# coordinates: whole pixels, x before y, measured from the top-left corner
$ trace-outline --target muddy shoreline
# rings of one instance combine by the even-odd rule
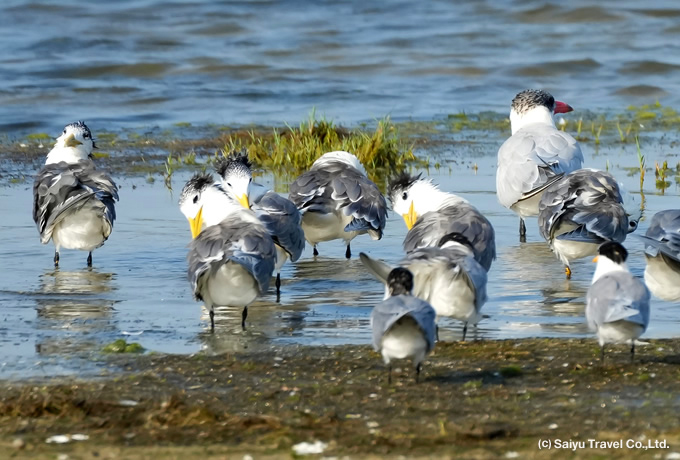
[[[586,441],[636,440],[644,443],[665,440],[670,448],[650,450],[618,448],[608,449],[559,450],[564,457],[666,458],[670,452],[680,452],[680,401],[677,390],[680,373],[680,340],[652,340],[640,346],[632,364],[627,346],[609,346],[604,366],[600,361],[598,344],[592,339],[522,339],[439,344],[424,368],[424,377],[418,385],[408,362],[395,368],[392,385],[387,384],[386,371],[378,355],[367,346],[314,347],[291,346],[273,347],[270,351],[216,355],[101,355],[101,359],[119,370],[106,376],[89,380],[63,379],[0,382],[0,444],[15,457],[50,458],[63,452],[71,458],[115,457],[142,458],[153,455],[171,458],[226,457],[291,457],[296,443],[320,441],[328,444],[323,456],[417,456],[479,458],[545,458],[558,452],[537,449],[539,439]],[[90,439],[62,444],[46,444],[50,435],[85,433]]]

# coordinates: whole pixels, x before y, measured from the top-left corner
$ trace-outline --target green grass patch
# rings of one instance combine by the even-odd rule
[[[143,353],[145,350],[140,344],[136,343],[127,343],[125,339],[118,339],[113,342],[105,346],[102,350],[105,353]]]
[[[247,136],[239,135],[231,135],[227,138],[224,149],[224,154],[233,151],[246,151],[249,157],[257,166],[280,172],[296,173],[307,169],[324,153],[340,150],[347,151],[357,156],[373,180],[385,176],[384,172],[401,171],[410,163],[417,163],[418,159],[413,154],[412,146],[404,143],[398,136],[396,127],[388,118],[378,121],[374,130],[356,129],[350,130],[337,126],[331,121],[316,118],[313,111],[308,120],[302,122],[297,126],[288,126],[284,129],[274,128],[269,134],[250,131]]]
[[[26,136],[26,140],[31,141],[42,141],[51,140],[54,138],[53,137],[46,133],[31,133],[33,134],[29,134]]]

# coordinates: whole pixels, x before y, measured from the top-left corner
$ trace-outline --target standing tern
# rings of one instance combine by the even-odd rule
[[[488,272],[492,262],[496,258],[495,233],[491,224],[477,209],[464,199],[456,195],[442,191],[428,179],[421,179],[420,175],[413,176],[403,172],[389,183],[388,192],[394,211],[403,217],[408,230],[403,246],[407,253],[422,247],[437,247],[446,235],[456,233],[464,236],[474,249],[474,257]]]
[[[305,248],[305,235],[301,225],[301,215],[294,203],[282,196],[252,181],[252,165],[249,160],[247,154],[234,152],[217,162],[216,169],[221,179],[221,184],[223,189],[246,208],[251,208],[265,227],[272,238],[276,246],[277,259],[275,268],[277,301],[280,301],[280,288],[281,284],[280,271],[282,267],[289,258],[294,262],[298,260]]]
[[[111,177],[106,173],[95,169],[92,152],[96,146],[89,129],[82,120],[65,126],[63,133],[59,136],[53,149],[48,153],[45,165],[36,176],[33,188],[33,218],[39,231],[42,243],[47,244],[51,238],[55,246],[54,265],[58,268],[61,248],[82,250],[88,252],[87,265],[92,267],[92,251],[103,245],[111,234],[116,216],[115,203],[118,199],[118,189]]]
[[[650,314],[650,293],[644,283],[629,272],[626,261],[628,255],[626,249],[618,242],[608,242],[601,245],[598,251],[599,255],[594,260],[597,264],[592,283],[587,293],[585,314],[588,325],[591,330],[596,331],[601,349],[601,357],[604,362],[604,347],[606,343],[612,343],[631,342],[631,362],[634,358],[635,339],[639,338],[648,327]]]
[[[468,324],[476,325],[482,318],[480,311],[487,299],[486,285],[487,281],[487,272],[474,258],[474,250],[470,242],[462,234],[454,233],[445,236],[437,247],[428,247],[416,249],[408,253],[398,264],[412,273],[414,280],[413,295],[430,303],[438,316],[451,317],[463,322],[463,341],[465,340]],[[385,284],[392,268],[389,264],[372,258],[361,252],[360,257],[365,266],[381,281]]]
[[[658,212],[652,218],[648,229],[643,239],[645,243],[646,268],[644,274],[645,282],[653,294],[661,299],[669,301],[680,301],[680,209],[672,209]]]
[[[391,383],[391,360],[412,358],[416,373],[416,382],[418,382],[423,362],[428,353],[434,348],[435,340],[435,310],[425,301],[415,297],[411,293],[413,286],[413,275],[407,270],[400,267],[391,271],[387,277],[385,301],[375,306],[371,314],[371,324],[374,350],[380,352],[386,365],[388,365],[388,383]]]
[[[381,240],[387,217],[387,207],[385,199],[375,184],[369,180],[363,167],[356,157],[349,152],[335,151],[323,155],[313,163],[311,169],[299,176],[290,186],[289,199],[295,204],[302,214],[302,226],[306,239],[314,248],[314,256],[319,255],[316,247],[319,242],[341,239],[346,243],[346,259],[351,257],[350,241],[358,235],[368,233],[373,240]]]
[[[211,328],[214,332],[214,306],[229,306],[243,308],[241,325],[244,330],[248,311],[248,305],[267,290],[275,266],[276,256],[275,246],[265,227],[251,210],[246,209],[224,192],[220,185],[215,184],[211,175],[197,174],[190,179],[182,190],[179,202],[180,210],[189,221],[193,240],[189,246],[188,261],[188,276],[196,299],[204,301],[210,316]]]
[[[632,197],[610,173],[589,169],[580,169],[570,173],[554,182],[545,190],[539,203],[538,225],[540,233],[548,242],[553,251],[565,265],[566,278],[571,278],[570,261],[595,254],[602,243],[609,241],[623,242],[626,238],[627,234],[636,230],[641,216],[641,210]]]
[[[498,163],[496,181],[497,195],[500,203],[520,216],[520,240],[525,241],[526,229],[524,218],[538,215],[538,204],[544,190],[551,184],[565,174],[581,168],[584,158],[577,141],[570,135],[557,129],[552,114],[571,112],[573,107],[555,100],[553,96],[543,90],[525,90],[516,95],[511,104],[510,116],[512,136],[503,143],[498,152]]]

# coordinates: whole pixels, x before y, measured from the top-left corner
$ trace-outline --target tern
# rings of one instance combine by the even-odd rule
[[[229,306],[243,308],[241,325],[244,330],[249,305],[260,295],[266,292],[275,266],[276,256],[275,246],[265,227],[251,210],[246,209],[228,195],[219,185],[215,184],[211,175],[197,174],[188,181],[182,190],[179,202],[180,209],[189,222],[193,240],[189,246],[188,261],[188,276],[196,299],[204,301],[209,312],[212,332],[214,329],[214,306]]]
[[[555,100],[553,96],[543,90],[525,90],[516,95],[511,104],[510,116],[512,136],[503,143],[498,152],[498,162],[496,180],[497,195],[500,203],[520,216],[520,240],[525,241],[526,229],[524,218],[538,215],[538,204],[544,190],[560,177],[581,167],[584,160],[581,150],[576,140],[568,134],[556,128],[553,114],[573,111],[572,107],[562,102]]]
[[[407,253],[421,247],[435,247],[442,242],[444,236],[454,233],[464,236],[473,248],[475,258],[485,270],[489,271],[492,261],[496,258],[495,233],[490,222],[473,206],[466,200],[456,195],[442,191],[428,179],[422,179],[420,175],[414,176],[407,173],[403,173],[389,181],[388,194],[394,211],[403,217],[408,232],[403,243],[404,249]]]
[[[118,199],[118,188],[110,176],[105,172],[95,169],[92,152],[96,146],[89,128],[81,121],[67,125],[52,150],[48,153],[45,165],[37,174],[33,188],[33,218],[39,231],[42,244],[47,244],[51,239],[55,245],[54,266],[59,267],[60,248],[83,250],[88,252],[87,265],[92,267],[92,251],[102,246],[111,234],[116,216],[115,203]]]
[[[265,227],[272,238],[276,246],[277,259],[275,268],[277,301],[280,301],[280,288],[281,284],[280,271],[282,267],[289,258],[294,262],[300,258],[305,246],[305,235],[301,225],[301,215],[294,203],[288,199],[252,181],[252,165],[248,158],[247,154],[233,152],[217,162],[216,169],[221,179],[222,188],[244,207],[252,209]]]
[[[641,209],[621,184],[609,173],[590,169],[580,169],[570,173],[556,181],[545,190],[539,204],[538,224],[540,233],[550,245],[553,251],[565,265],[566,278],[571,278],[570,261],[597,254],[600,244],[609,241],[623,242],[628,234],[636,230],[641,216]]]
[[[432,306],[425,301],[415,297],[411,293],[413,286],[413,276],[408,270],[398,267],[391,271],[387,278],[385,299],[379,304],[375,306],[371,314],[371,324],[374,349],[381,353],[384,361],[388,368],[388,383],[391,383],[391,362],[396,359],[402,359],[411,358],[416,371],[416,382],[418,382],[424,358],[433,350],[435,343],[435,319],[436,313]]]
[[[606,343],[612,343],[631,342],[631,362],[634,358],[635,340],[641,336],[648,327],[650,314],[650,293],[644,283],[629,272],[626,262],[628,254],[625,248],[619,242],[608,242],[601,245],[598,251],[599,255],[594,260],[597,264],[592,283],[587,292],[585,315],[589,328],[597,333],[599,343],[601,347],[601,357],[604,362],[604,348]]]
[[[358,235],[368,233],[373,240],[381,240],[387,217],[387,203],[375,183],[368,179],[365,170],[354,154],[343,151],[334,151],[323,155],[313,163],[311,169],[299,176],[290,186],[289,199],[295,204],[302,214],[302,226],[307,242],[313,245],[315,257],[319,254],[317,248],[319,242],[341,239],[346,243],[346,259],[351,257],[350,241]]]
[[[645,246],[646,268],[644,274],[645,282],[652,293],[661,299],[669,301],[680,301],[680,209],[672,209],[658,212],[652,218],[644,238]]]

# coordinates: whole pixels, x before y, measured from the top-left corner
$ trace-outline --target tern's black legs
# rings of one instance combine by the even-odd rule
[[[520,242],[526,242],[526,228],[524,220],[521,216],[520,218],[519,232],[520,238]]]
[[[246,329],[246,327],[245,323],[248,313],[247,307],[248,306],[244,307],[242,314],[242,328],[245,332]]]
[[[213,310],[212,309],[209,311],[209,315],[211,324],[211,332],[214,332],[215,327],[214,320],[214,315],[215,315]]]
[[[416,377],[415,379],[416,383],[419,383],[419,377],[421,372],[422,366],[421,362],[420,364],[419,362],[418,365],[416,367]]]
[[[59,266],[59,259],[60,261],[59,252],[57,251],[55,251],[54,260],[54,266],[57,267]]]
[[[350,244],[347,244],[345,256],[348,259],[352,258],[351,257],[351,251]]]
[[[463,332],[462,339],[461,341],[465,341],[468,325],[467,321],[466,323],[465,321],[463,328]]]
[[[92,267],[92,252],[89,252],[89,254],[87,260],[87,265],[88,267]]]
[[[635,343],[634,340],[631,340],[631,363],[634,362],[635,347]]]
[[[318,257],[319,253],[317,249],[315,244],[313,247],[313,255]]]
[[[390,384],[391,386],[392,380],[391,374],[392,370],[392,366],[390,363],[388,366],[388,384]]]
[[[279,302],[280,300],[280,290],[281,282],[280,273],[277,273],[275,285],[276,287],[276,301]]]

